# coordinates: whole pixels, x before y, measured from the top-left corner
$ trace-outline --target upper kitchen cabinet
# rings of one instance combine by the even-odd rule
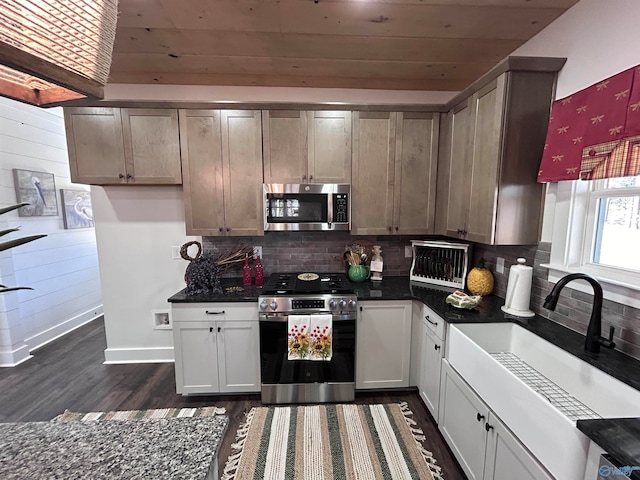
[[[147,184],[182,184],[178,116],[176,109],[128,109],[93,107],[64,108],[65,124],[72,182],[79,183],[101,185],[128,184],[142,185]]]
[[[360,235],[409,234],[429,234],[434,232],[435,195],[439,122],[439,113],[407,112],[354,112],[353,128],[352,183],[352,234]]]
[[[550,58],[509,58],[452,101],[451,107],[443,120],[443,137],[438,175],[438,191],[436,219],[436,232],[449,236],[486,244],[504,245],[535,244],[539,241],[544,191],[536,179],[545,141],[550,109],[557,73],[564,63],[564,59]]]
[[[294,184],[307,182],[307,112],[296,110],[264,110],[262,114],[264,183],[287,183]]]
[[[351,111],[304,111],[270,110],[263,113],[264,183],[350,183],[351,177]]]
[[[252,110],[180,110],[180,138],[184,176],[184,196],[186,231],[188,235],[218,236],[225,235],[262,235],[264,226],[262,202],[262,185],[261,112]]]

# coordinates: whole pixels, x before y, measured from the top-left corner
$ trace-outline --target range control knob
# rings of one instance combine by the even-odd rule
[[[272,301],[269,305],[272,310],[275,311],[277,309],[278,305],[276,301]]]
[[[339,303],[340,309],[344,309],[347,305],[347,302],[345,300],[341,300]]]
[[[330,300],[329,303],[329,308],[332,310],[336,309],[337,305],[337,301],[335,300]]]
[[[269,305],[267,301],[263,299],[259,306],[260,310],[266,310]]]
[[[353,309],[355,309],[357,303],[356,300],[351,299],[348,303],[350,308]]]

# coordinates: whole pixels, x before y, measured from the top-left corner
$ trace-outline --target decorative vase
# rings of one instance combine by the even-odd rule
[[[348,276],[351,281],[355,283],[360,283],[368,279],[370,275],[370,271],[368,266],[362,265],[350,265],[348,272]]]

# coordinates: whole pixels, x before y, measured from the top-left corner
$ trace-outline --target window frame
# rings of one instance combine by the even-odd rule
[[[589,181],[574,180],[548,184],[547,201],[555,201],[551,242],[550,263],[541,265],[549,269],[548,281],[554,284],[566,274],[580,272],[587,273],[597,278],[602,285],[605,298],[640,309],[640,272],[593,263],[591,259],[592,248],[595,235],[595,223],[598,207],[598,200],[602,198],[640,194],[640,187],[607,189],[603,187],[607,180]],[[571,282],[569,287],[588,293],[592,293],[591,287],[584,282]]]

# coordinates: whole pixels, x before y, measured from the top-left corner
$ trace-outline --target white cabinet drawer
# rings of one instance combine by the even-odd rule
[[[258,306],[257,302],[228,303],[219,303],[173,303],[171,307],[172,317],[172,322],[191,321],[239,321],[258,320]]]
[[[436,335],[440,340],[444,340],[444,325],[445,323],[443,319],[431,309],[427,306],[423,304],[422,314],[422,318],[424,325]]]

